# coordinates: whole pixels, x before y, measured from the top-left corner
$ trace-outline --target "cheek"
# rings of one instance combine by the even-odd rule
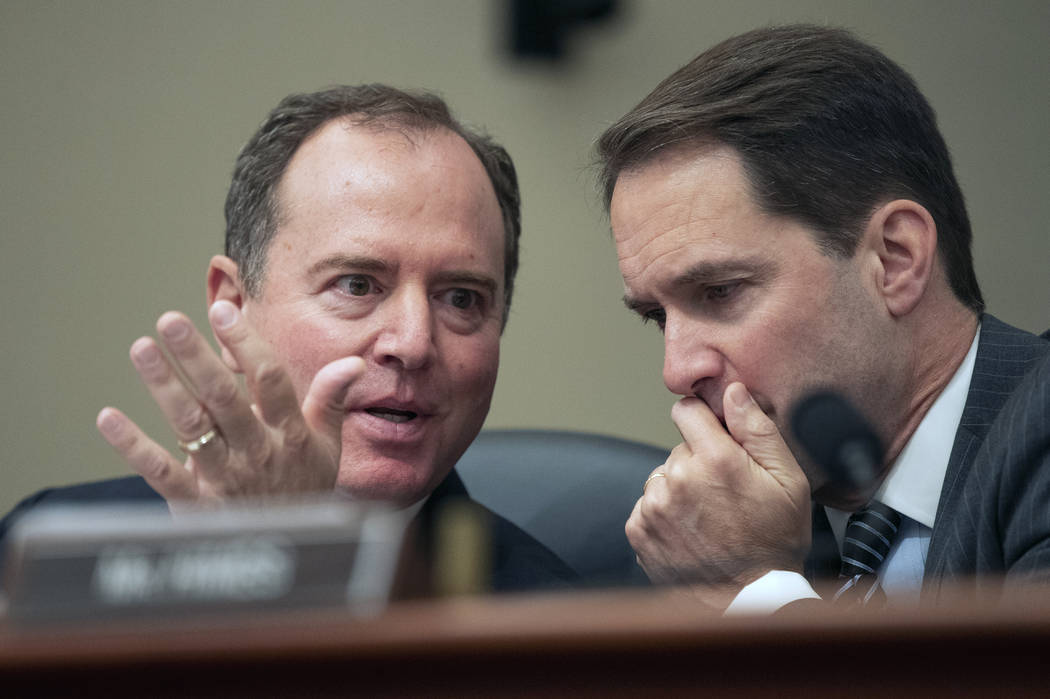
[[[458,393],[469,394],[474,400],[475,404],[486,412],[497,377],[500,347],[498,337],[473,338],[468,341],[462,342],[451,348],[448,357],[448,365],[452,374],[450,378]]]
[[[744,382],[765,408],[772,408],[778,415],[789,409],[802,387],[819,381],[823,356],[826,351],[826,319],[822,311],[812,305],[799,302],[778,304],[752,319],[748,332],[738,334],[733,341],[737,350],[731,362],[737,378]]]
[[[268,323],[261,333],[270,344],[280,362],[292,379],[297,396],[300,400],[304,398],[315,375],[323,366],[336,359],[356,353],[354,348],[344,347],[346,340],[345,333],[337,333],[335,329],[308,318],[298,318],[285,323]]]
[[[793,357],[800,351],[804,353],[807,334],[802,325],[794,318],[788,318],[786,313],[782,311],[763,314],[749,323],[747,328],[741,328],[734,331],[732,343],[735,349],[731,362],[744,381],[775,381],[777,376],[783,372],[785,365],[791,365]]]

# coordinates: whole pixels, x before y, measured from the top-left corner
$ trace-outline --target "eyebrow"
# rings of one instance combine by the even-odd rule
[[[755,256],[716,261],[702,261],[693,265],[671,280],[667,287],[674,289],[684,287],[710,285],[730,281],[737,275],[745,274],[752,280],[762,280],[771,276],[777,266],[773,261]],[[622,299],[627,309],[636,312],[650,303],[626,293]]]
[[[624,304],[630,312],[640,313],[643,306],[649,305],[643,301],[628,294],[625,294],[622,299]]]
[[[435,278],[439,283],[454,284],[461,284],[478,286],[484,289],[493,296],[497,294],[498,286],[497,281],[491,277],[467,271],[447,271],[438,273]]]
[[[696,263],[672,280],[671,286],[675,287],[717,283],[728,281],[740,274],[746,274],[752,277],[765,278],[772,272],[775,266],[773,262],[767,259],[755,256],[718,261],[705,261]]]
[[[381,259],[368,256],[338,255],[332,255],[317,262],[308,269],[308,274],[312,275],[329,270],[349,270],[378,273],[391,271],[393,266]],[[492,277],[465,270],[449,270],[437,273],[434,278],[436,282],[444,284],[461,284],[478,286],[495,296],[499,286],[497,281]]]
[[[308,270],[308,274],[312,275],[331,269],[351,269],[374,272],[384,272],[390,270],[390,265],[378,258],[363,256],[333,255],[322,259],[311,266]]]

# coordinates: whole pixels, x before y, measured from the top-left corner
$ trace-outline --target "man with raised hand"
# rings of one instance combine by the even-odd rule
[[[163,497],[174,510],[188,502],[336,490],[353,499],[383,500],[401,507],[425,507],[424,515],[447,497],[467,494],[453,467],[480,430],[488,410],[497,374],[501,333],[507,318],[518,261],[520,198],[513,164],[503,147],[457,123],[442,100],[430,94],[411,94],[381,85],[344,86],[285,98],[239,154],[226,204],[226,254],[212,258],[207,275],[208,318],[221,351],[217,354],[184,314],[167,312],[157,322],[158,339],[142,337],[131,346],[131,361],[170,424],[186,458],[178,460],[116,408],[103,408],[96,421],[101,434],[142,478],[47,491],[21,503],[15,514],[42,502]],[[493,585],[498,589],[519,589],[567,581],[573,574],[548,550],[506,521],[496,517]]]

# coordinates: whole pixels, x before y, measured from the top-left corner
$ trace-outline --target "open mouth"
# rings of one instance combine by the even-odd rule
[[[387,408],[369,408],[365,410],[369,414],[394,423],[404,423],[414,419],[418,416],[416,412]]]

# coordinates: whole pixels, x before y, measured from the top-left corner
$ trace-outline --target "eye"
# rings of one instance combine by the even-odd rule
[[[335,281],[335,286],[349,295],[354,296],[365,296],[371,293],[378,293],[378,287],[374,279],[366,275],[354,274],[341,276]]]
[[[664,328],[666,321],[666,312],[662,309],[658,308],[642,312],[641,316],[643,324],[647,324],[654,321],[661,330]]]
[[[462,288],[455,288],[444,292],[443,297],[444,301],[455,308],[462,310],[470,310],[478,306],[481,300],[479,294],[473,290]]]
[[[741,282],[730,282],[727,283],[711,285],[704,288],[704,297],[708,300],[717,302],[729,299],[740,286]]]

